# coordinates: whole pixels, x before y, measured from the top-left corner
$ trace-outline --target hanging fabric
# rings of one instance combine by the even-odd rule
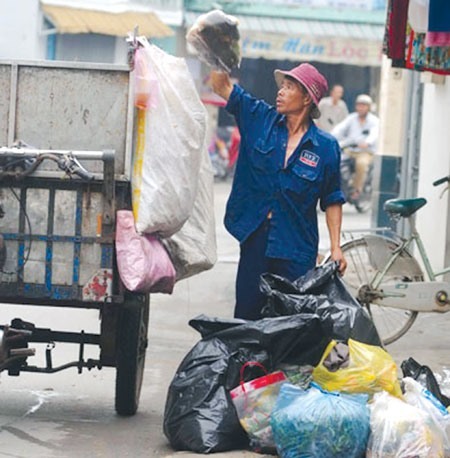
[[[411,29],[409,34],[407,55],[406,58],[406,68],[418,71],[429,71],[433,73],[444,75],[450,74],[450,47],[435,47],[427,48],[425,45],[425,34],[417,34]]]
[[[409,0],[390,0],[388,4],[388,11],[385,34],[384,49],[387,56],[392,59],[392,66],[403,68],[405,67],[405,55],[406,47],[405,45],[407,33],[408,11]]]

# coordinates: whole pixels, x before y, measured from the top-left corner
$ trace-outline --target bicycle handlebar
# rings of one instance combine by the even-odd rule
[[[94,175],[85,169],[79,161],[74,156],[70,155],[68,156],[63,156],[59,157],[56,161],[59,168],[65,172],[70,175],[77,175],[84,180],[89,181],[93,179]]]
[[[434,187],[442,184],[446,182],[450,182],[450,175],[445,177],[444,177],[437,180],[432,183]]]
[[[70,176],[76,175],[84,180],[89,181],[94,179],[94,174],[90,172],[79,162],[78,158],[89,160],[103,160],[104,156],[104,152],[90,151],[79,151],[75,152],[62,150],[36,150],[28,148],[14,147],[16,148],[10,148],[0,147],[0,159],[3,155],[6,159],[9,157],[13,159],[10,163],[0,164],[0,179],[7,176],[11,176],[17,179],[26,177],[34,172],[44,160],[52,160],[57,164],[59,169],[65,172]]]

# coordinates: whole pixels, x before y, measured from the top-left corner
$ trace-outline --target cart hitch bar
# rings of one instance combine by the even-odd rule
[[[80,333],[70,332],[56,331],[46,328],[36,328],[34,324],[17,318],[11,321],[11,325],[0,326],[0,329],[3,333],[3,337],[0,341],[0,371],[7,369],[10,375],[19,375],[20,371],[27,372],[52,373],[58,372],[73,367],[77,367],[80,375],[84,367],[90,370],[94,368],[102,369],[102,365],[101,361],[96,359],[84,359],[84,348],[85,344],[100,345],[100,335],[86,333],[82,330]],[[78,360],[54,367],[53,365],[51,352],[55,347],[55,342],[72,343],[79,344],[79,353]],[[28,343],[47,343],[45,354],[46,362],[45,367],[32,366],[27,364],[27,357],[35,355],[35,349],[28,347]]]

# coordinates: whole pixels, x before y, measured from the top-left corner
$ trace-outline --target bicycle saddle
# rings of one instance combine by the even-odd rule
[[[428,201],[424,198],[414,198],[412,199],[391,199],[385,202],[383,207],[385,211],[393,215],[398,215],[402,217],[409,217],[419,209],[424,206]]]

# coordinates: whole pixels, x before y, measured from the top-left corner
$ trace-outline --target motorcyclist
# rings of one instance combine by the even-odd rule
[[[362,190],[370,165],[373,160],[373,156],[376,151],[379,132],[379,118],[371,112],[372,100],[370,96],[366,94],[361,94],[357,96],[355,104],[355,112],[351,113],[342,121],[332,129],[331,134],[335,136],[344,152],[344,153],[355,159],[355,173],[352,184],[353,190],[353,194],[349,197],[356,202],[361,194]]]

